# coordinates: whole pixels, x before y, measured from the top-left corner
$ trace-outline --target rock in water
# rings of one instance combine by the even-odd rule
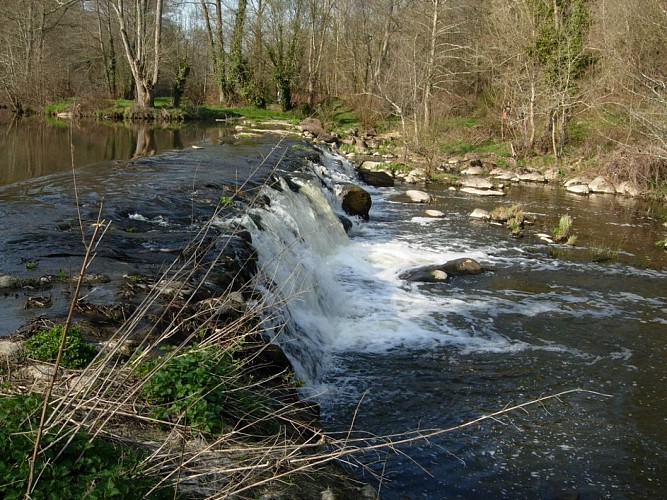
[[[610,194],[615,194],[616,190],[613,184],[609,180],[602,176],[597,176],[588,186],[591,191],[595,193]]]
[[[422,282],[444,282],[448,281],[449,277],[480,274],[484,272],[484,268],[476,260],[469,258],[461,258],[449,261],[441,265],[434,265],[424,266],[412,269],[399,274],[399,278],[407,281]]]
[[[470,218],[488,220],[490,219],[490,213],[487,211],[483,209],[477,208],[475,208],[472,213],[471,212],[469,216]]]
[[[365,183],[375,187],[394,187],[394,180],[392,176],[388,173],[384,171],[370,170],[371,169],[360,168],[358,172],[361,179]]]
[[[412,202],[417,203],[427,203],[431,201],[431,196],[427,193],[422,191],[416,190],[409,190],[405,193]]]
[[[362,188],[353,184],[342,184],[337,187],[337,193],[341,200],[342,207],[346,214],[353,216],[358,216],[365,220],[369,220],[369,213],[372,203],[370,194]]]

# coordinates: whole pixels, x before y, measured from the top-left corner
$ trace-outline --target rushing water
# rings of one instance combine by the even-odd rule
[[[667,377],[667,258],[652,243],[665,236],[655,207],[609,196],[576,197],[549,187],[512,187],[505,199],[483,199],[443,189],[433,189],[434,207],[447,214],[441,219],[425,217],[423,206],[403,202],[402,188],[370,189],[374,202],[369,223],[356,222],[347,236],[335,216],[341,207],[329,188],[353,175],[350,165],[327,153],[312,167],[319,177],[298,176],[263,190],[269,203],[253,209],[245,221],[258,251],[266,290],[279,301],[290,295],[287,319],[291,327],[277,337],[321,407],[325,427],[332,431],[354,430],[367,436],[452,427],[515,404],[578,387],[604,394],[576,393],[436,437],[363,456],[367,469],[351,467],[361,477],[374,482],[371,472],[381,476],[382,498],[560,498],[577,495],[581,498],[658,498],[667,496],[667,401],[664,394]],[[290,146],[271,147],[278,139],[269,136],[255,141],[207,140],[205,149],[174,151],[138,161],[84,167],[76,172],[85,216],[93,218],[102,198],[105,212],[119,230],[110,234],[94,265],[114,278],[129,270],[159,270],[171,257],[163,251],[183,245],[216,205],[225,183],[267,174]],[[53,174],[0,188],[0,273],[25,274],[20,258],[38,259],[39,273],[54,272],[81,259],[77,233],[60,230],[73,220],[73,198],[69,174]],[[479,276],[455,278],[448,284],[408,283],[397,278],[402,270],[465,256],[474,258],[491,270]],[[505,228],[471,222],[468,215],[473,209],[520,202],[537,220],[522,239],[513,239]],[[576,249],[545,244],[532,236],[532,231],[550,230],[564,212],[572,215],[578,238]],[[5,296],[0,334],[7,334],[31,316],[13,296]],[[66,297],[48,313],[64,308]]]
[[[511,188],[507,199],[490,201],[446,190],[432,190],[435,207],[446,213],[445,219],[426,218],[423,206],[404,203],[398,195],[402,188],[375,190],[371,222],[355,226],[348,241],[329,229],[332,223],[322,217],[322,232],[299,222],[321,211],[323,197],[301,192],[311,200],[307,208],[293,209],[294,192],[272,192],[271,216],[283,222],[253,233],[263,261],[270,262],[270,275],[279,275],[287,293],[298,294],[288,307],[295,325],[280,341],[296,361],[321,405],[328,429],[346,431],[352,422],[361,435],[388,435],[407,430],[450,428],[512,405],[577,387],[607,395],[576,393],[467,428],[398,448],[398,453],[373,453],[365,457],[371,471],[381,475],[383,498],[555,498],[578,494],[582,498],[662,497],[667,493],[667,444],[665,406],[667,312],[665,258],[652,244],[663,229],[651,216],[655,209],[611,197],[576,198],[551,188]],[[535,230],[555,227],[559,214],[571,213],[580,238],[577,250],[546,245],[530,235],[518,241],[505,229],[471,222],[468,215],[476,207],[491,208],[498,203],[520,203],[537,218]],[[406,283],[397,278],[401,271],[421,265],[440,263],[463,256],[475,258],[493,271],[478,276],[455,279],[449,284]]]

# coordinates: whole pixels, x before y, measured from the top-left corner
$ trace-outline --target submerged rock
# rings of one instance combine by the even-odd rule
[[[12,276],[6,275],[0,275],[0,289],[7,288],[12,288],[17,286],[20,284],[20,280],[17,278]]]
[[[490,213],[486,210],[478,208],[475,208],[472,213],[469,214],[469,217],[475,219],[489,220],[491,218]]]
[[[446,282],[451,277],[480,274],[484,272],[484,268],[476,260],[469,258],[462,258],[453,260],[440,265],[432,265],[424,266],[405,271],[399,274],[399,278],[403,280],[417,282]]]
[[[460,191],[465,193],[472,194],[480,196],[505,196],[506,193],[504,191],[487,189],[481,189],[470,187],[463,187]]]

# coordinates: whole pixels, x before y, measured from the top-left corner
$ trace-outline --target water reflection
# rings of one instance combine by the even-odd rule
[[[0,110],[0,186],[7,185],[68,170],[72,168],[106,161],[121,160],[150,156],[169,150],[180,149],[202,141],[217,141],[230,133],[228,127],[218,123],[159,126],[153,123],[131,124],[88,121],[46,120],[41,117],[18,118],[8,110]]]

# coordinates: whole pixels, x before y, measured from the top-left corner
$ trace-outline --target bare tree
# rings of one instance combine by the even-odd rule
[[[0,7],[0,87],[16,112],[28,111],[30,103],[43,101],[44,97],[45,72],[43,67],[46,60],[47,46],[47,38],[54,32],[69,9],[80,3],[76,0],[5,0]]]
[[[213,3],[213,13],[206,0],[200,0],[200,4],[202,11],[211,55],[213,64],[213,72],[218,91],[218,100],[221,105],[228,101],[230,89],[227,80],[227,57],[224,44],[223,18],[222,11],[223,8],[221,0],[215,0]]]
[[[121,38],[125,52],[135,83],[137,104],[144,109],[154,107],[154,89],[158,80],[160,65],[160,49],[162,29],[163,0],[134,0],[134,2],[127,2],[123,0],[112,0],[111,4],[119,24]]]

